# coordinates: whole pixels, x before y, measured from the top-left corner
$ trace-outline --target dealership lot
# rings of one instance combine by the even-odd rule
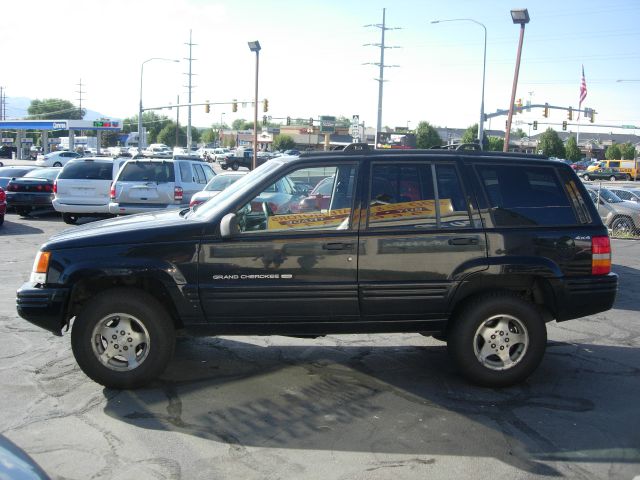
[[[0,434],[22,447],[54,478],[297,478],[473,478],[486,473],[498,478],[532,478],[552,476],[631,479],[640,474],[640,433],[637,428],[637,399],[640,395],[640,241],[613,240],[613,269],[621,276],[618,298],[614,310],[583,319],[549,325],[549,344],[541,368],[523,385],[501,390],[477,388],[463,382],[450,365],[443,342],[413,334],[381,335],[337,335],[314,340],[280,337],[180,338],[171,367],[152,388],[125,392],[104,389],[83,376],[71,354],[68,335],[57,338],[20,319],[15,312],[15,291],[28,276],[35,252],[47,237],[67,227],[55,214],[22,219],[10,213],[0,231],[3,244],[0,316]]]

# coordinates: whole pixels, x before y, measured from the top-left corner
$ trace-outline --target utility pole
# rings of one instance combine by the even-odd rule
[[[382,109],[383,93],[384,73],[384,68],[390,68],[399,67],[399,65],[384,65],[384,53],[385,49],[396,48],[401,48],[396,46],[385,46],[385,32],[388,30],[397,30],[402,28],[400,27],[386,27],[386,8],[383,8],[382,24],[373,24],[365,25],[365,27],[375,27],[381,29],[381,42],[373,44],[366,44],[363,46],[374,46],[380,48],[380,63],[374,62],[363,63],[363,65],[375,65],[379,67],[379,78],[374,79],[379,82],[378,97],[378,105],[376,131],[376,142],[379,133],[382,127]]]
[[[5,120],[5,106],[4,87],[0,86],[0,120]]]
[[[190,152],[191,148],[192,139],[191,132],[192,112],[191,108],[192,96],[192,88],[195,88],[192,84],[192,61],[197,59],[192,59],[192,47],[196,45],[192,43],[192,30],[190,30],[190,36],[189,43],[185,44],[189,46],[189,57],[185,59],[188,60],[189,70],[187,74],[188,76],[188,104],[187,135],[187,151]]]
[[[82,104],[83,96],[82,98],[83,93],[87,92],[82,90],[83,83],[82,85],[82,80],[80,77],[80,80],[78,84],[76,84],[79,88],[80,89],[75,92],[79,95],[78,99],[79,105],[79,110],[82,118]]]
[[[179,132],[180,128],[179,121],[179,116],[180,104],[179,95],[177,96],[176,113],[176,129],[175,142],[175,146],[179,146]]]

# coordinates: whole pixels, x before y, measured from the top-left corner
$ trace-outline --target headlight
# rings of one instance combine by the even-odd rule
[[[31,283],[38,284],[45,284],[47,277],[47,272],[51,253],[46,251],[39,251],[36,256],[34,262],[30,279]]]

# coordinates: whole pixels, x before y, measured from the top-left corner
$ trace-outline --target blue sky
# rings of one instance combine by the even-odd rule
[[[517,97],[537,103],[578,107],[580,68],[584,65],[589,95],[584,105],[597,110],[596,122],[608,125],[640,124],[639,82],[615,82],[619,79],[640,80],[640,29],[640,2],[631,0],[534,1],[526,2],[451,0],[447,2],[422,1],[334,0],[212,1],[206,0],[78,2],[14,1],[3,3],[3,17],[24,20],[4,24],[0,36],[5,65],[0,74],[0,85],[6,87],[8,96],[38,98],[58,97],[76,101],[79,78],[83,78],[84,106],[119,119],[136,113],[139,97],[141,63],[150,57],[187,58],[187,42],[192,28],[195,56],[193,102],[253,99],[254,58],[246,42],[257,39],[261,42],[259,98],[269,98],[271,116],[279,118],[358,114],[371,127],[377,122],[378,68],[361,64],[379,61],[379,49],[362,45],[380,42],[380,30],[362,25],[382,22],[382,7],[386,7],[387,25],[402,28],[387,32],[386,45],[403,47],[386,51],[385,63],[401,66],[385,70],[383,126],[415,126],[423,119],[439,126],[465,127],[478,121],[481,94],[483,29],[471,22],[429,23],[436,19],[471,18],[484,24],[488,30],[485,111],[490,112],[508,107],[514,70],[519,31],[508,13],[513,8],[528,8],[531,21],[526,27]],[[143,104],[150,106],[186,101],[186,61],[177,64],[156,61],[145,64],[143,83]],[[198,126],[253,116],[249,105],[233,114],[229,105],[214,107],[208,116],[202,107],[193,107],[193,123]],[[543,119],[540,110],[514,118],[525,123]],[[554,111],[548,121],[561,123],[567,115]],[[504,117],[497,117],[490,126],[504,129]],[[186,111],[181,111],[181,121],[186,120]]]

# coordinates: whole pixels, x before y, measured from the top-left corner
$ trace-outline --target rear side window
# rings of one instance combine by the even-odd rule
[[[179,162],[180,173],[181,181],[183,182],[190,183],[194,182],[193,175],[192,177],[191,171],[191,167],[189,163],[187,162]]]
[[[175,182],[174,165],[172,162],[132,162],[125,165],[122,170],[118,179],[120,181],[145,181],[162,183],[171,182]]]
[[[67,163],[58,176],[59,179],[78,179],[101,180],[112,180],[113,164],[110,162],[101,162],[83,161],[81,162],[73,162]]]
[[[515,165],[477,165],[476,168],[493,216],[495,227],[512,227],[546,225],[564,225],[576,223],[576,216],[555,169],[551,167],[542,167]]]

